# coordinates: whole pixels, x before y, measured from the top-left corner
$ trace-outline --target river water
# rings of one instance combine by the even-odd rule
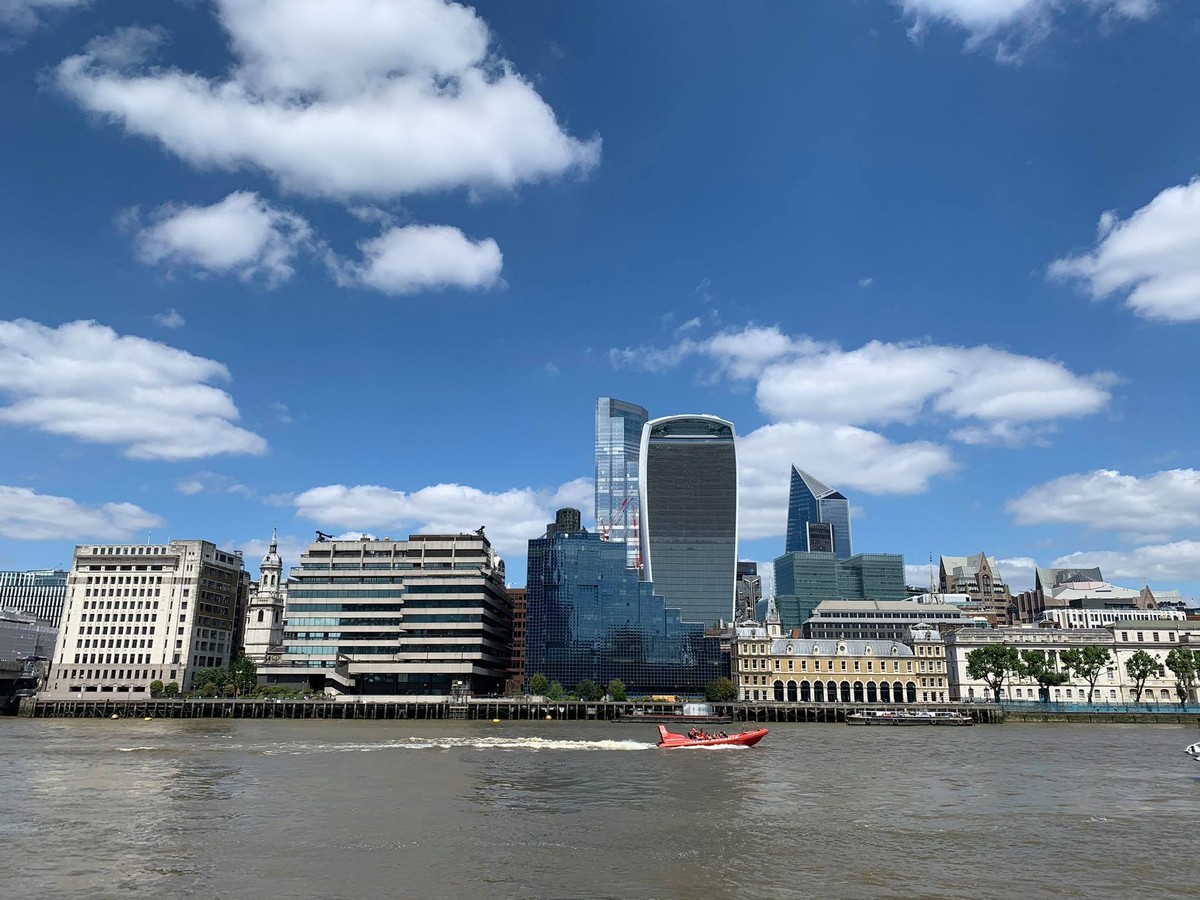
[[[1200,735],[1183,726],[1017,725],[922,729],[779,724],[757,748],[658,752],[654,726],[596,723],[384,722],[207,720],[0,720],[0,897],[107,898],[579,898],[1012,897],[1200,897],[1200,767],[1180,751]]]

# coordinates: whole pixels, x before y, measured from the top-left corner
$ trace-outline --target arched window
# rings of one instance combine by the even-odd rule
[[[843,681],[841,684],[841,696],[840,698],[842,702],[851,702],[851,687],[849,682]]]
[[[891,692],[889,683],[883,681],[880,686],[880,700],[884,703],[891,703]]]
[[[264,611],[260,609],[257,616],[257,622],[261,624],[264,620]]]
[[[874,703],[878,702],[877,686],[875,682],[868,682],[866,686],[866,701],[869,703]]]
[[[824,682],[816,681],[814,687],[814,701],[820,703],[825,702]],[[804,685],[808,685],[806,681]]]
[[[832,681],[828,681],[826,684],[826,694],[828,702],[837,702],[838,698],[837,687],[836,683]]]
[[[797,702],[797,686],[795,681],[790,680],[787,684],[786,689],[787,694],[786,698],[788,702]]]
[[[900,703],[904,702],[903,685],[898,681],[893,683],[892,688],[892,702],[896,703]]]
[[[812,691],[810,683],[806,680],[801,682],[799,698],[801,702],[810,702],[812,699]]]
[[[917,687],[915,682],[908,682],[906,687],[907,694],[906,699],[908,703],[915,703],[917,699]]]
[[[781,703],[784,699],[784,686],[782,681],[776,680],[774,683],[774,700]]]
[[[853,686],[853,696],[854,702],[859,703],[864,702],[864,686],[862,682],[856,681]]]

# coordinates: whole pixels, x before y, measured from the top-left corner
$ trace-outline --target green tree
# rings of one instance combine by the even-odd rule
[[[206,667],[197,671],[193,678],[192,683],[195,686],[206,686],[212,684],[216,689],[225,685],[230,681],[229,673],[222,667]]]
[[[164,686],[162,680],[156,679],[151,681],[149,686],[150,696],[153,698],[158,698],[164,692]]]
[[[1200,659],[1194,651],[1181,647],[1172,649],[1166,657],[1166,666],[1176,676],[1175,691],[1181,706],[1185,706],[1194,694],[1197,678],[1200,673]]]
[[[253,693],[257,687],[257,667],[253,661],[243,655],[229,665],[229,676],[235,687],[236,695],[244,695]]]
[[[1029,678],[1037,682],[1039,686],[1039,698],[1048,701],[1050,697],[1049,688],[1064,684],[1071,679],[1069,672],[1057,670],[1053,664],[1053,656],[1041,650],[1025,650],[1020,653],[1020,661],[1016,670],[1018,675],[1025,678]]]
[[[1087,683],[1089,687],[1088,702],[1095,702],[1095,685],[1100,676],[1111,661],[1111,654],[1107,648],[1096,645],[1091,645],[1080,648],[1067,650],[1060,653],[1060,658],[1063,664],[1073,673],[1075,678]]]
[[[199,693],[201,698],[211,698],[216,696],[217,690],[216,684],[211,681],[204,683]]]
[[[1145,683],[1148,678],[1160,670],[1160,664],[1156,659],[1144,650],[1137,650],[1126,662],[1126,669],[1127,673],[1134,684],[1134,702],[1140,702]]]
[[[613,701],[618,702],[624,702],[627,700],[626,687],[624,683],[619,679],[614,678],[608,683],[607,692]]]
[[[549,680],[544,674],[536,673],[530,678],[529,685],[529,690],[531,694],[538,696],[545,696],[549,688],[550,684]]]
[[[585,679],[576,685],[576,691],[582,700],[591,702],[599,700],[603,695],[604,691],[592,679]]]
[[[163,689],[164,696],[168,698],[175,698],[179,693],[180,688],[178,682],[172,681],[167,683]]]
[[[737,699],[737,688],[729,677],[722,677],[708,682],[705,687],[705,699],[711,702],[731,702]]]
[[[552,681],[544,692],[544,696],[553,701],[557,701],[563,699],[564,695],[564,688],[558,681]]]
[[[1017,649],[1006,644],[991,644],[968,652],[966,659],[967,664],[966,671],[970,678],[984,681],[993,692],[995,702],[999,703],[1005,679],[1018,670],[1020,659]]]

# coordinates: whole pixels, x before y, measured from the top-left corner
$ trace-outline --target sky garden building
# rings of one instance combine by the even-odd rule
[[[525,685],[534,674],[542,674],[571,691],[587,678],[604,689],[614,677],[622,681],[631,695],[700,695],[709,681],[729,674],[727,661],[722,657],[720,637],[706,636],[704,623],[685,621],[679,609],[666,603],[653,584],[639,580],[637,572],[625,566],[625,548],[581,529],[578,510],[561,509],[543,537],[529,541],[526,623]]]
[[[259,670],[265,681],[349,694],[376,695],[448,695],[459,681],[463,689],[476,694],[502,694],[509,662],[513,607],[504,586],[504,565],[481,530],[477,534],[411,535],[407,541],[375,540],[338,541],[318,540],[305,551],[290,577],[283,654],[270,656]]]
[[[710,627],[733,620],[737,558],[737,505],[738,483],[734,430],[732,423],[710,415],[680,415],[650,420],[643,429],[640,453],[641,527],[640,532],[644,580],[653,582],[656,592],[664,596],[667,606],[680,609],[683,621],[696,621]]]

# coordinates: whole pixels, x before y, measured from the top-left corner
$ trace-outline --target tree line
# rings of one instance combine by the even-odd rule
[[[529,679],[528,688],[530,695],[543,696],[552,701],[570,700],[598,701],[606,696],[613,702],[624,702],[629,699],[626,686],[622,680],[614,678],[608,682],[607,689],[602,689],[594,680],[586,679],[579,682],[572,691],[567,692],[560,682],[551,680],[541,673],[536,673]],[[719,678],[708,682],[705,689],[705,699],[711,702],[729,702],[737,698],[737,689],[730,678]]]
[[[1041,650],[1022,650],[1002,643],[979,648],[968,653],[966,671],[971,678],[984,681],[992,691],[995,701],[999,703],[1005,680],[1010,676],[1031,679],[1039,685],[1039,696],[1049,699],[1049,688],[1067,683],[1074,678],[1088,685],[1088,701],[1093,702],[1095,695],[1095,685],[1112,660],[1111,652],[1105,647],[1089,646],[1059,652],[1063,668],[1055,668],[1050,654]],[[1153,676],[1163,676],[1168,668],[1175,677],[1175,692],[1182,707],[1193,697],[1200,674],[1200,651],[1174,647],[1167,655],[1165,665],[1145,650],[1137,650],[1125,663],[1126,671],[1133,685],[1134,702],[1140,702],[1146,681]]]

